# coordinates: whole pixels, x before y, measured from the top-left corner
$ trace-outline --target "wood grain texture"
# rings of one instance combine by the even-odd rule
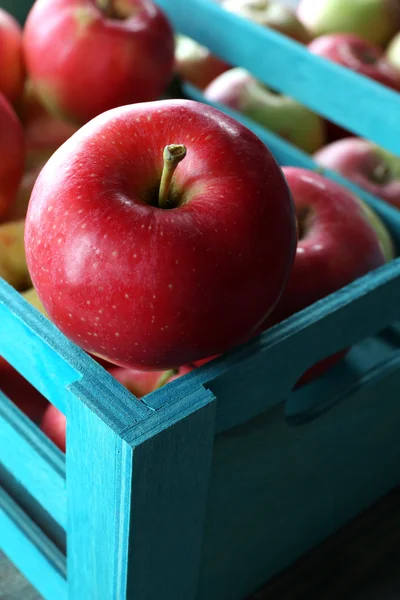
[[[400,98],[398,93],[337,64],[312,54],[302,45],[270,29],[262,27],[228,12],[212,0],[191,0],[189,19],[186,0],[156,0],[158,4],[165,10],[176,30],[195,39],[232,65],[239,65],[248,69],[263,83],[294,98],[314,111],[350,130],[375,141],[381,146],[400,155],[400,123],[398,117]]]
[[[5,395],[0,392],[0,462],[26,489],[64,529],[67,521],[67,509],[65,475],[65,459],[61,452],[46,437],[31,420],[22,413]]]
[[[195,599],[197,586],[207,489],[214,435],[215,405],[213,395],[202,388],[185,398],[184,402],[170,394],[163,407],[138,423],[127,420],[125,430],[119,434],[107,425],[81,400],[71,395],[67,417],[67,479],[69,504],[68,551],[69,595],[75,600],[94,598],[98,600],[121,600],[128,597],[137,600],[169,600],[173,598]]]
[[[65,566],[65,558],[62,554],[2,488],[0,488],[0,540],[2,549],[9,558],[21,571],[25,576],[43,596],[47,600],[67,600],[67,588]]]

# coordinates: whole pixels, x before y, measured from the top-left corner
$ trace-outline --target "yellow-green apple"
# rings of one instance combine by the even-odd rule
[[[386,58],[389,63],[394,67],[400,71],[400,33],[398,33],[391,41],[389,45],[386,50]]]
[[[204,89],[211,81],[231,67],[227,63],[211,53],[209,49],[190,38],[182,35],[176,36],[175,60],[175,70],[181,79],[190,83],[200,89]]]
[[[400,158],[379,147],[372,142],[360,138],[350,137],[330,144],[318,151],[314,156],[316,162],[326,168],[338,172],[348,179],[367,191],[400,209]]]
[[[28,269],[25,255],[24,240],[24,234],[25,220],[21,219],[17,221],[8,222],[0,224],[0,276],[18,290],[25,290],[32,286]]]
[[[370,42],[365,40],[358,36],[351,34],[332,34],[319,37],[315,39],[309,44],[308,49],[312,53],[339,64],[360,74],[370,78],[384,85],[399,91],[400,89],[400,72],[388,62],[382,50]]]
[[[34,186],[27,213],[25,241],[29,268],[34,285],[51,320],[72,340],[86,350],[121,366],[155,370],[174,368],[224,351],[247,339],[274,307],[280,296],[290,271],[296,246],[296,224],[291,196],[281,170],[271,153],[256,136],[241,124],[214,108],[189,100],[166,100],[121,107],[106,112],[86,124],[55,152],[42,170]]]
[[[264,328],[268,328],[341,288],[370,271],[382,265],[394,256],[394,248],[388,231],[377,215],[346,188],[313,171],[292,167],[284,167],[283,171],[291,191],[297,215],[299,238],[293,268],[286,287],[276,308],[264,324]],[[309,382],[337,362],[347,352],[345,350],[313,366],[298,382],[298,386]]]
[[[375,44],[384,46],[400,27],[400,3],[396,0],[300,0],[297,9],[297,16],[315,37],[326,34],[347,33],[358,35]]]
[[[165,89],[172,77],[174,65],[174,38],[172,29],[166,17],[159,7],[150,0],[36,0],[28,16],[24,29],[24,51],[28,74],[41,100],[50,113],[82,124],[99,114],[111,108],[136,102],[156,100]]]
[[[225,0],[222,4],[223,8],[240,16],[250,20],[264,27],[268,27],[277,31],[301,43],[306,44],[310,42],[312,37],[305,26],[296,15],[293,9],[278,2],[267,0]]]
[[[14,202],[23,173],[25,152],[24,147],[24,133],[20,122],[12,107],[0,92],[0,153],[1,157],[0,164],[0,220],[10,208]]]
[[[236,67],[220,75],[205,89],[204,94],[207,99],[222,104],[243,114],[279,135],[309,153],[313,153],[325,143],[325,132],[323,119],[295,100],[287,96],[279,94],[265,86],[253,77],[249,72],[242,68]]]
[[[23,89],[25,74],[22,47],[22,31],[20,26],[16,20],[6,11],[0,8],[0,92],[13,104],[17,103],[22,93]]]

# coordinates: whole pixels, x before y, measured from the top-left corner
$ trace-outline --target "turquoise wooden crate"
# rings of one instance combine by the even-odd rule
[[[0,398],[0,546],[47,600],[240,600],[393,487],[400,481],[400,408],[397,391],[400,380],[400,303],[400,258],[285,321],[262,336],[138,401],[8,286],[0,280],[0,353],[67,416],[67,452],[65,456],[2,394]],[[158,0],[179,30],[196,38],[233,63],[249,68],[262,80],[298,98],[307,105],[397,152],[399,98],[395,93],[311,55],[296,43],[227,14],[208,0],[191,0],[190,12],[184,0]],[[315,362],[348,345],[354,345],[348,357],[324,376],[293,394],[292,387],[301,374]],[[310,158],[269,132],[245,121],[272,149],[280,163],[314,167]],[[361,192],[386,221],[400,249],[400,212]],[[334,92],[345,87],[348,99],[335,98]],[[298,69],[289,77],[284,66],[296,64]],[[187,87],[187,94],[202,100],[197,90]]]

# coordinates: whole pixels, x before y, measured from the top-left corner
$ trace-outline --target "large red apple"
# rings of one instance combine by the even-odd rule
[[[13,104],[19,100],[23,90],[25,74],[22,47],[22,31],[17,21],[7,12],[0,8],[0,92]]]
[[[316,162],[326,168],[340,173],[345,177],[370,193],[400,208],[400,158],[386,151],[370,141],[354,137],[350,137],[333,143],[319,150],[314,156]]]
[[[25,241],[29,268],[35,286],[49,316],[68,337],[85,349],[122,366],[159,370],[172,368],[222,352],[246,340],[274,307],[286,282],[293,260],[296,243],[296,229],[292,200],[281,170],[265,145],[249,130],[220,111],[200,103],[186,100],[168,100],[117,108],[98,117],[80,129],[50,158],[37,179],[28,209]]]
[[[349,34],[332,34],[319,37],[312,41],[308,46],[310,52],[339,64],[398,91],[400,90],[400,72],[388,62],[382,50],[371,43],[355,35]]]
[[[136,102],[155,100],[161,95],[172,77],[174,65],[174,39],[171,27],[164,13],[150,0],[37,0],[28,16],[24,31],[24,51],[28,73],[36,90],[47,109],[53,114],[82,123],[111,108]]]
[[[388,232],[378,217],[362,202],[347,189],[315,172],[293,167],[284,167],[283,171],[293,196],[298,221],[299,237],[293,268],[286,287],[276,308],[264,324],[265,329],[281,321],[341,288],[370,271],[382,265],[393,256],[394,252]],[[334,364],[343,352],[315,366],[305,374],[298,384],[306,383]]]
[[[209,49],[187,36],[177,35],[175,54],[175,68],[177,73],[181,79],[190,83],[200,89],[204,89],[212,81],[222,73],[231,68],[228,64],[210,52]]]
[[[12,107],[0,92],[0,220],[4,215],[14,202],[23,173],[25,152],[24,147],[24,135],[22,126]]]

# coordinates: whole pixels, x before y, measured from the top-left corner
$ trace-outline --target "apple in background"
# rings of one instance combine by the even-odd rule
[[[217,102],[241,113],[262,125],[308,153],[312,153],[325,144],[325,132],[323,119],[290,97],[276,93],[265,86],[244,69],[237,67],[222,74],[209,85],[204,92],[205,98],[213,102]]]
[[[175,69],[179,77],[200,89],[203,89],[213,80],[222,73],[229,69],[230,65],[211,53],[209,49],[190,38],[179,34],[176,38],[175,59]]]
[[[35,154],[26,159],[33,163],[37,161],[39,164],[37,166],[33,166],[23,174],[15,199],[8,211],[4,214],[3,219],[4,222],[8,222],[22,219],[26,217],[26,215],[30,197],[36,180],[47,159],[45,160],[43,154],[43,163],[40,164],[38,159],[38,155]]]
[[[174,368],[224,351],[247,339],[274,307],[290,274],[296,244],[296,228],[292,200],[281,170],[269,150],[254,134],[235,120],[213,108],[191,100],[165,100],[116,108],[94,119],[79,130],[50,158],[37,179],[28,208],[25,241],[29,268],[34,285],[51,320],[74,342],[86,350],[118,365],[151,370]],[[55,291],[54,280],[61,284]]]
[[[399,208],[400,208],[400,158],[379,147],[372,142],[360,138],[350,137],[333,143],[319,150],[314,156],[315,161],[321,166],[339,173],[368,192]]]
[[[25,74],[24,67],[22,47],[22,31],[20,26],[16,20],[6,11],[0,8],[0,92],[8,99],[10,103],[15,104],[19,100],[23,90]]]
[[[21,220],[4,223],[0,225],[0,276],[4,279],[18,291],[27,289],[32,286],[26,261],[24,243],[24,237],[25,219],[19,219]]]
[[[48,404],[47,399],[39,392],[16,370],[7,362],[2,358],[0,361],[0,389],[11,400],[17,405],[19,409],[23,412],[32,420],[38,424]]]
[[[178,378],[192,370],[193,366],[188,365],[176,369],[172,369],[164,371],[145,371],[137,369],[132,369],[116,367],[108,371],[112,376],[138,398],[140,398],[162,387],[169,382]]]
[[[49,403],[40,421],[40,428],[45,434],[64,454],[66,450],[66,418],[64,414],[56,408],[53,404]]]
[[[24,129],[26,148],[26,159],[25,166],[26,172],[34,171],[43,167],[45,163],[58,147],[62,145],[71,135],[77,131],[79,126],[54,117],[48,112],[39,99],[31,81],[28,80],[25,85],[24,93],[19,114]]]
[[[264,27],[268,27],[275,30],[280,33],[289,37],[302,44],[307,44],[311,41],[312,37],[307,29],[304,25],[297,17],[294,10],[277,2],[272,2],[269,0],[226,0],[221,3],[223,8]]]
[[[157,99],[171,81],[174,65],[174,38],[172,29],[164,13],[150,0],[127,0],[123,2],[116,0],[36,0],[28,16],[24,29],[24,51],[28,74],[42,102],[51,114],[82,124],[103,112],[117,106]]]
[[[332,34],[322,36],[314,40],[309,44],[308,48],[311,53],[325,58],[339,64],[376,81],[395,90],[400,91],[400,71],[390,65],[381,49],[357,36],[350,34]]]
[[[4,215],[8,211],[14,202],[21,179],[23,174],[25,153],[24,146],[24,133],[20,122],[12,107],[0,92],[0,154],[1,158],[0,163],[0,220]]]
[[[386,50],[386,59],[392,66],[400,71],[400,33],[398,33],[391,41],[389,45]]]
[[[297,215],[299,237],[295,259],[292,271],[277,307],[264,323],[263,329],[267,329],[306,307],[338,290],[394,257],[394,251],[389,234],[377,215],[347,189],[315,172],[295,167],[284,167],[283,171],[292,194]],[[320,362],[307,371],[297,383],[297,388],[320,375],[339,360],[347,352],[344,350]]]
[[[342,33],[349,33],[357,35],[375,44],[384,46],[400,27],[400,5],[398,0],[304,0],[300,0],[297,9],[297,16],[311,33],[315,37],[327,34]]]

